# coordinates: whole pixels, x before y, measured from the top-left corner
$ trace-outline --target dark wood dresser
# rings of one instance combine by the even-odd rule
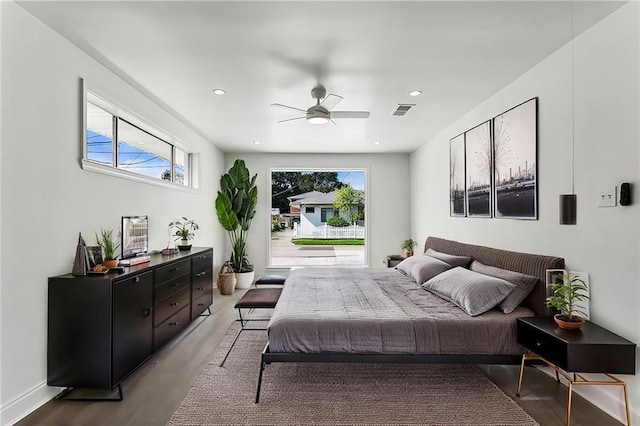
[[[124,268],[124,273],[109,273],[102,275],[74,276],[70,274],[48,278],[48,330],[47,385],[74,388],[113,389],[118,386],[121,399],[120,382],[191,322],[209,308],[213,301],[213,248],[193,248],[189,251],[167,256],[152,253],[150,262]]]

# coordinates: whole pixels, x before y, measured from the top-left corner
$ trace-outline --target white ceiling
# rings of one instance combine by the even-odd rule
[[[435,1],[248,2],[186,1],[43,2],[27,1],[20,5],[168,109],[224,151],[355,153],[368,152],[410,152],[571,39],[571,18],[573,9],[573,34],[578,34],[620,6],[622,2],[578,2],[530,1],[465,2]],[[309,92],[318,80],[331,92],[345,97],[336,110],[370,110],[370,119],[336,119],[337,125],[312,125],[303,120],[277,124],[278,120],[295,117],[286,110],[269,107],[274,101],[305,109],[314,103]],[[390,116],[397,103],[416,103],[416,107],[402,118]],[[212,95],[213,88],[225,88],[227,95]],[[407,93],[416,88],[424,94],[412,98]]]

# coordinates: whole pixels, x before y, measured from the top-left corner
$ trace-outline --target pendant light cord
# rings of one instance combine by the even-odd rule
[[[574,60],[574,5],[572,0],[571,3],[571,23],[571,58],[571,107],[572,108],[571,115],[571,194],[575,194],[574,185],[574,165],[575,149],[574,145],[575,131],[575,83]]]

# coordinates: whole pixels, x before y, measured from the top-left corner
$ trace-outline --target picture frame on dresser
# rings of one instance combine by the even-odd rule
[[[567,271],[563,269],[546,269],[546,291],[547,297],[552,295],[551,285],[562,284],[563,282],[563,276],[567,276]]]
[[[493,187],[494,217],[530,220],[537,220],[538,216],[537,175],[537,98],[532,98],[508,110],[492,119],[493,138],[493,157],[494,183]]]

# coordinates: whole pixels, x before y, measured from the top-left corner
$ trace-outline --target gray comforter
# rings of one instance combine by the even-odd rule
[[[534,316],[530,310],[519,306],[511,315],[494,310],[475,317],[469,316],[455,305],[424,290],[411,279],[394,269],[326,268],[306,268],[291,271],[268,327],[270,352],[335,353],[514,355],[522,354],[524,349],[516,343],[516,316]]]

